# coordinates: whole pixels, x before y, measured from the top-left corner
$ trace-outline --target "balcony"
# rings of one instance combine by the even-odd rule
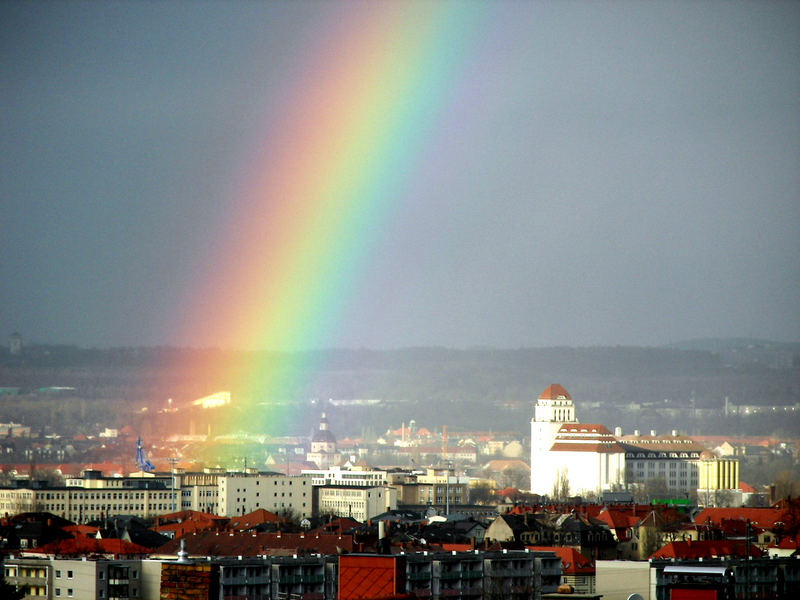
[[[279,582],[282,585],[305,584],[319,584],[324,583],[324,575],[320,574],[321,575],[297,575],[280,577]]]

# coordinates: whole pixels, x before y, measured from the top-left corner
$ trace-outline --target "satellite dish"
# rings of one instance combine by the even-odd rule
[[[311,526],[311,522],[307,519],[305,518],[300,522],[300,526],[305,530],[308,530]]]
[[[629,600],[644,600],[642,596],[641,595],[637,593],[633,593],[626,599]]]

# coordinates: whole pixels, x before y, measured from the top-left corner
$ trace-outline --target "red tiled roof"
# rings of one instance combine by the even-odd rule
[[[739,490],[743,492],[744,493],[757,493],[756,489],[752,486],[743,481],[740,480],[739,485]]]
[[[640,517],[630,514],[621,512],[617,510],[605,508],[599,513],[596,518],[605,523],[612,529],[616,530],[617,538],[621,541],[626,541],[628,538],[628,529],[637,525],[640,521]]]
[[[691,559],[721,557],[743,557],[748,555],[752,557],[759,557],[763,555],[755,544],[746,545],[743,540],[707,540],[693,541],[689,540],[670,542],[652,554],[649,558],[670,558]]]
[[[787,536],[778,541],[774,540],[773,539],[773,543],[768,547],[773,548],[777,548],[785,550],[795,550],[800,549],[800,536],[794,538]]]
[[[90,555],[119,556],[146,555],[150,553],[150,549],[119,539],[106,539],[84,538],[77,537],[61,540],[35,548],[22,551],[25,556],[75,556]]]
[[[396,598],[399,582],[404,580],[400,572],[401,568],[396,557],[383,555],[348,555],[340,557],[339,564],[338,593],[337,597],[343,600],[391,598]]]
[[[754,526],[764,529],[773,529],[778,522],[786,522],[787,518],[787,510],[776,508],[710,508],[704,509],[694,517],[694,524],[701,525],[709,523],[718,526],[725,520],[736,520],[745,521],[749,520]]]
[[[558,399],[559,397],[563,397],[567,399],[571,399],[571,397],[567,391],[559,384],[555,383],[551,384],[540,394],[539,399]]]
[[[85,537],[83,538],[95,537],[98,531],[98,528],[85,525],[76,524],[63,527],[61,529],[66,532],[71,534],[74,537]]]
[[[330,534],[332,533],[341,534],[354,528],[362,524],[358,521],[349,517],[340,517],[331,520],[331,521],[315,529],[310,530],[306,535]]]
[[[264,509],[258,509],[239,517],[230,520],[229,528],[235,530],[244,530],[252,528],[265,523],[276,523],[279,519],[277,514],[268,511]]]
[[[311,552],[334,555],[338,553],[337,549],[353,553],[355,545],[352,535],[322,534],[318,535],[291,533],[264,533],[218,532],[203,531],[185,536],[186,551],[192,556],[256,556],[268,554],[292,554],[300,552]],[[157,556],[176,555],[180,547],[180,540],[173,539],[154,551]]]
[[[562,575],[594,575],[596,572],[596,567],[590,560],[571,547],[563,546],[556,547],[538,546],[526,546],[526,548],[535,551],[548,551],[555,552],[561,560],[562,566]]]

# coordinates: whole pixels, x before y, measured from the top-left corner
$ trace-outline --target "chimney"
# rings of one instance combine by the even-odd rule
[[[616,426],[614,432],[615,437],[621,437],[622,435],[622,429],[620,426]]]
[[[650,434],[652,437],[656,437],[657,433],[655,429],[651,429]]]
[[[640,430],[636,429],[634,431],[634,436],[638,437],[639,435],[640,437]]]
[[[673,429],[672,431],[672,435],[673,437],[677,437],[678,435],[678,430]]]

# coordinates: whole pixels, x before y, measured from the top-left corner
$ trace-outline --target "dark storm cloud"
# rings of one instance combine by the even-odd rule
[[[445,345],[657,344],[694,337],[745,335],[790,340],[800,339],[800,227],[800,48],[800,6],[796,3],[612,3],[500,3],[476,43],[468,72],[431,136],[424,167],[386,224],[351,307],[339,345],[385,347],[432,344]],[[294,62],[325,22],[317,4],[6,3],[2,5],[0,144],[0,278],[3,298],[0,326],[37,340],[99,346],[186,343],[167,336],[192,278],[203,276],[203,259],[225,216],[234,183],[264,121],[298,66]]]

